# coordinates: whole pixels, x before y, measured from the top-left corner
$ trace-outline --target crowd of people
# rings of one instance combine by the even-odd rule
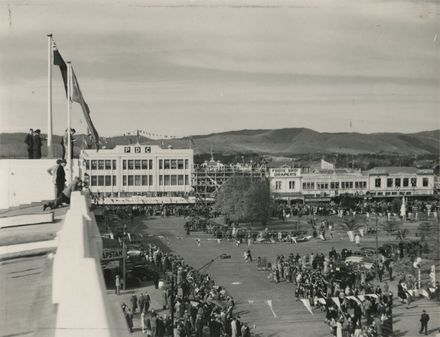
[[[225,335],[236,337],[250,337],[250,327],[240,320],[240,316],[234,312],[235,305],[234,300],[223,287],[215,284],[210,275],[197,270],[186,264],[180,256],[162,252],[156,245],[150,244],[143,250],[147,263],[158,269],[164,277],[165,283],[163,287],[163,307],[154,309],[150,305],[149,295],[132,296],[129,304],[121,304],[130,332],[133,328],[133,316],[139,314],[142,332],[152,337],[161,337],[165,336],[184,337],[194,336],[201,337],[207,334],[203,330],[209,330],[209,337],[219,337]],[[161,310],[167,310],[165,315],[158,315]]]

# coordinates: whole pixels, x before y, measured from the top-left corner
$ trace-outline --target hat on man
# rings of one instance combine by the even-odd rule
[[[39,133],[37,134],[41,133],[41,130],[40,129],[36,129],[35,132],[35,133]]]
[[[61,164],[62,162],[62,160],[61,159],[57,159],[56,164]]]

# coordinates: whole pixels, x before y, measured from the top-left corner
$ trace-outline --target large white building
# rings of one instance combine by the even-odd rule
[[[81,176],[83,180],[87,181],[91,192],[100,194],[107,197],[128,197],[135,196],[158,197],[167,197],[188,196],[192,189],[193,149],[184,149],[162,148],[156,145],[144,145],[136,144],[132,145],[117,146],[113,149],[89,150],[83,150],[80,155]]]

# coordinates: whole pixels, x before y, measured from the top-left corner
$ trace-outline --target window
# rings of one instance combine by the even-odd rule
[[[112,178],[112,185],[115,186],[116,186],[117,182],[116,184],[116,175],[113,175]]]
[[[351,182],[353,181],[349,182],[349,188],[353,188],[353,182]]]
[[[429,179],[427,178],[423,178],[422,183],[423,187],[428,187],[429,183]]]
[[[127,184],[127,177],[125,174],[123,177],[123,186],[126,186]]]
[[[152,170],[153,168],[153,160],[150,159],[149,162],[149,169]]]
[[[134,184],[134,176],[130,175],[128,177],[128,186],[133,186]]]
[[[142,184],[143,186],[147,186],[148,184],[148,176],[146,175],[142,175]]]
[[[128,168],[129,170],[133,170],[134,168],[134,160],[128,160]]]
[[[177,165],[178,167],[176,168],[180,169],[184,169],[184,163],[183,159],[179,159]]]
[[[182,175],[178,175],[178,185],[184,185],[184,176]]]
[[[153,175],[149,175],[149,184],[150,186],[153,185]]]
[[[403,187],[408,187],[409,185],[409,179],[407,178],[403,178]]]
[[[171,184],[172,186],[176,186],[177,184],[177,176],[175,175],[171,175]]]
[[[103,170],[104,168],[104,160],[98,160],[98,170]]]
[[[164,175],[164,185],[170,185],[170,175]]]
[[[171,169],[177,169],[177,160],[173,160],[175,159],[171,160]]]
[[[136,175],[135,178],[135,186],[141,186],[141,177],[140,175]]]
[[[365,181],[363,181],[363,185],[362,186],[364,189],[367,188],[367,182]]]
[[[125,160],[123,160],[123,170],[126,170],[127,168],[127,161]]]
[[[143,170],[144,170],[148,169],[148,160],[142,160],[141,162],[141,166]]]
[[[134,163],[134,169],[136,170],[140,170],[141,168],[141,161],[139,160],[135,160]]]
[[[91,176],[91,186],[97,186],[97,176],[93,176],[95,175]]]
[[[107,170],[111,170],[111,160],[105,160],[105,169]]]
[[[187,175],[185,175],[185,185],[189,185],[190,184],[189,181],[189,176]]]
[[[411,178],[411,187],[416,187],[417,185],[417,178],[413,178],[415,177]]]
[[[108,175],[106,175],[105,178],[105,186],[111,186],[112,184],[112,176]]]
[[[92,170],[96,170],[97,168],[97,161],[95,160],[91,160],[91,168]]]
[[[163,169],[163,161],[161,158],[159,161],[159,169]]]
[[[159,175],[159,185],[163,185],[163,175]]]
[[[189,160],[187,159],[185,159],[185,169],[188,169],[189,165]]]
[[[393,187],[393,179],[391,178],[387,178],[387,187],[389,188]]]
[[[289,189],[295,189],[295,181],[289,181]]]
[[[275,184],[275,188],[276,190],[280,190],[282,186],[282,182],[280,181],[276,181]]]
[[[115,170],[117,169],[116,162],[116,160],[112,160],[112,169]]]
[[[335,182],[335,189],[339,189],[339,182]]]
[[[98,176],[98,186],[104,186],[104,181],[105,183],[104,179],[104,176]]]
[[[164,160],[164,169],[170,169],[170,160]]]
[[[89,170],[90,168],[90,161],[89,160],[85,160],[85,164],[86,170]]]
[[[375,186],[376,188],[380,188],[381,186],[381,178],[376,178],[375,181]]]
[[[341,182],[341,188],[344,189],[345,189],[345,182]]]
[[[395,187],[400,187],[401,185],[401,179],[399,178],[395,178]]]

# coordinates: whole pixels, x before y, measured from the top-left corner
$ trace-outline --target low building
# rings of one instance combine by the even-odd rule
[[[80,156],[81,174],[83,181],[88,181],[91,192],[100,194],[107,197],[126,197],[135,196],[158,197],[175,197],[188,196],[192,191],[193,149],[181,149],[165,148],[155,145],[146,145],[136,144],[132,145],[118,146],[112,149],[92,150],[82,150]]]
[[[414,167],[377,167],[368,171],[369,181],[369,192],[372,197],[383,197],[408,196],[429,196],[434,194],[434,189],[435,185],[434,180],[434,173],[432,169],[418,169]]]

